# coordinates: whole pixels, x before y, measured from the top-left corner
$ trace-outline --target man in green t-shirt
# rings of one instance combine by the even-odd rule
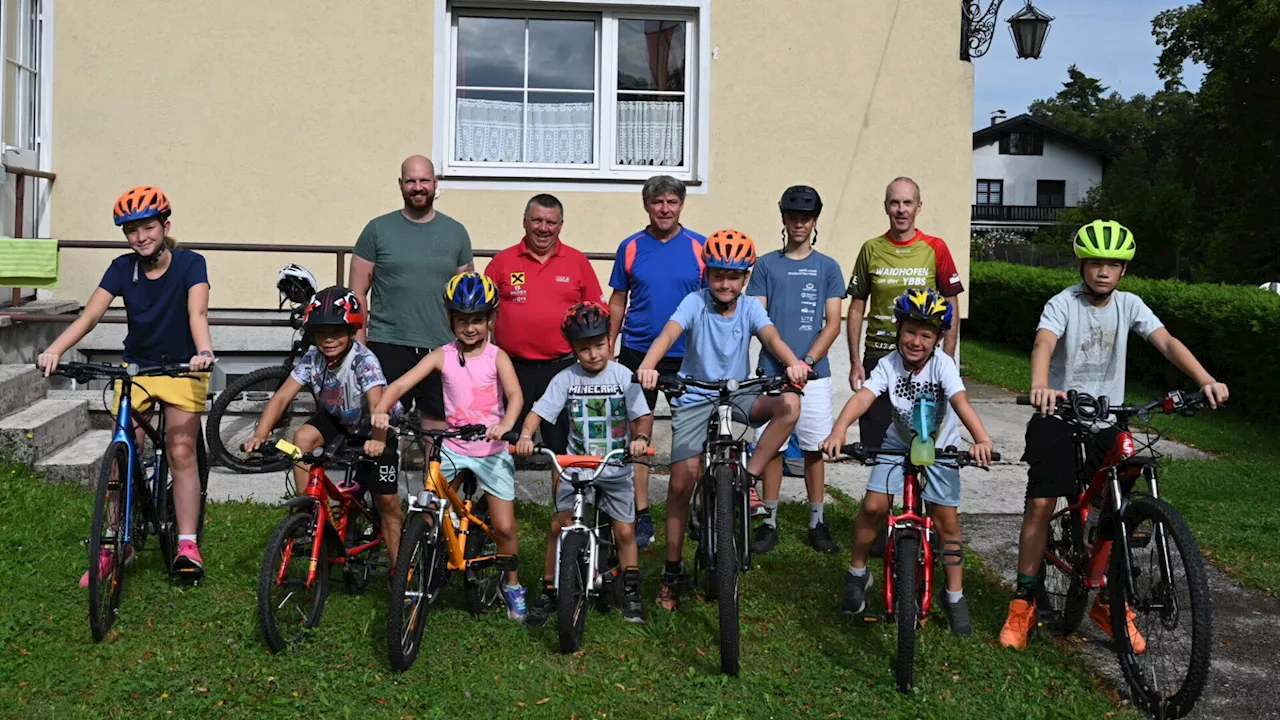
[[[475,270],[470,237],[462,224],[434,208],[437,180],[431,160],[417,154],[402,162],[399,183],[404,208],[370,219],[357,240],[350,265],[350,288],[369,309],[367,344],[378,359],[389,382],[394,382],[429,352],[455,339],[441,299],[448,280],[457,273]],[[405,406],[417,405],[424,427],[443,427],[445,413],[439,373],[434,373],[404,397]],[[366,341],[364,329],[357,338]]]
[[[851,361],[850,386],[856,393],[881,358],[897,348],[896,323],[893,310],[895,301],[908,287],[926,287],[935,289],[954,305],[957,295],[964,290],[948,247],[942,239],[925,234],[916,228],[916,219],[922,208],[919,186],[910,178],[898,177],[887,186],[884,205],[891,226],[885,234],[867,241],[857,257],[847,291],[851,300],[847,320],[847,339]],[[868,446],[881,446],[893,416],[888,394],[883,394],[859,420],[859,441]],[[958,312],[951,329],[943,336],[944,352],[955,357],[959,323]],[[867,313],[865,355],[858,355],[864,313]]]

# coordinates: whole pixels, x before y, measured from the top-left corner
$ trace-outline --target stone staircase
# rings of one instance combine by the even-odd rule
[[[1,364],[0,369],[0,452],[43,472],[48,481],[80,484],[89,488],[96,483],[103,454],[112,434],[110,430],[90,429],[89,401],[100,396],[96,393],[59,393],[51,397],[48,383],[37,368],[27,365]]]

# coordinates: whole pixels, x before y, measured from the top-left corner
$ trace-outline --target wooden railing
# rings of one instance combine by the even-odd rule
[[[1013,205],[991,205],[973,204],[971,208],[971,221],[992,222],[1017,222],[1051,224],[1057,221],[1064,208],[1056,207]]]

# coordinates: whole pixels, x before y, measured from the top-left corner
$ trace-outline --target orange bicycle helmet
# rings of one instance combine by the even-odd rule
[[[168,218],[172,211],[170,203],[164,194],[159,188],[152,186],[138,186],[122,194],[115,204],[113,211],[115,225],[120,226],[126,223],[155,217],[159,217],[163,220]]]
[[[702,256],[705,267],[732,270],[750,270],[756,259],[755,245],[750,237],[740,231],[728,229],[715,232],[704,243]]]

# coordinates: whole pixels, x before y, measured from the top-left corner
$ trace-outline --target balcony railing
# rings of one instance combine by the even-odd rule
[[[1057,221],[1063,208],[1057,207],[1010,205],[987,205],[973,204],[971,208],[971,222],[1007,222],[1047,224],[1051,224]]]

